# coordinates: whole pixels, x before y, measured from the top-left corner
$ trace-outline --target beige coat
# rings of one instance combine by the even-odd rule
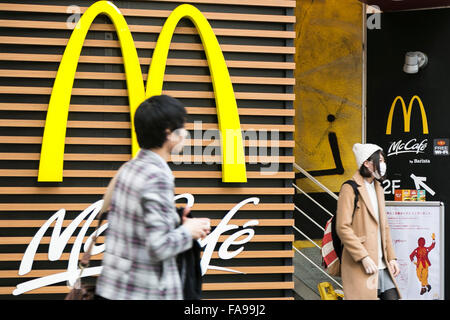
[[[378,263],[378,221],[371,204],[370,198],[362,177],[357,171],[352,178],[358,185],[359,197],[356,209],[353,216],[354,202],[354,192],[352,188],[349,184],[344,184],[340,191],[337,208],[336,229],[338,235],[344,247],[342,254],[341,265],[341,274],[345,299],[352,300],[377,300],[378,274],[370,275],[366,274],[361,261],[365,256],[370,256],[375,263]],[[385,210],[384,191],[379,182],[375,180],[375,189],[377,194],[384,260],[388,267],[388,262],[396,258],[391,239],[390,231]],[[399,294],[398,286],[389,268],[387,268]]]

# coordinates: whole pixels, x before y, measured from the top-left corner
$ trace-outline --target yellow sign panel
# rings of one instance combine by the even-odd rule
[[[422,118],[423,134],[428,134],[429,132],[428,127],[428,123],[425,109],[422,100],[416,94],[410,101],[409,105],[407,110],[404,99],[400,96],[396,97],[393,102],[391,106],[388,118],[386,130],[386,135],[390,135],[392,131],[393,114],[398,101],[400,101],[402,107],[404,120],[404,132],[410,132],[410,125],[412,109],[414,102],[417,101],[419,105],[421,113]]]
[[[214,89],[222,150],[222,182],[247,182],[246,175],[245,158],[236,99],[229,74],[222,51],[215,35],[209,23],[200,11],[193,6],[185,4],[178,6],[171,14],[166,21],[159,36],[150,65],[146,88],[145,88],[137,51],[126,20],[115,5],[107,1],[98,1],[88,8],[77,24],[70,38],[64,53],[58,70],[50,99],[45,126],[39,166],[38,181],[47,182],[59,182],[63,180],[63,162],[67,122],[72,89],[78,62],[86,35],[94,19],[100,14],[105,14],[111,19],[117,32],[123,56],[129,99],[132,139],[132,157],[136,156],[139,149],[134,129],[134,115],[137,108],[145,99],[162,93],[163,81],[168,53],[174,31],[179,21],[183,18],[188,18],[193,22],[199,33],[207,58]]]

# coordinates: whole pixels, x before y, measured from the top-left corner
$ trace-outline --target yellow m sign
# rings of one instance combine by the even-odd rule
[[[411,99],[407,109],[404,99],[400,96],[396,97],[393,102],[391,106],[388,118],[386,130],[386,134],[390,136],[392,129],[392,124],[394,111],[398,101],[400,101],[402,107],[404,122],[404,132],[410,132],[410,127],[412,108],[415,101],[417,101],[419,105],[421,113],[422,119],[423,134],[428,134],[429,132],[428,127],[428,123],[425,109],[422,101],[419,96],[416,95]]]
[[[50,99],[45,125],[39,166],[38,181],[47,182],[59,182],[63,180],[63,168],[66,131],[69,108],[75,75],[83,44],[89,29],[94,19],[101,14],[107,15],[113,23],[119,38],[124,64],[129,100],[132,142],[132,157],[136,155],[139,149],[134,129],[134,115],[137,108],[145,99],[154,95],[160,95],[162,91],[167,58],[173,34],[178,23],[183,18],[189,18],[194,24],[200,36],[207,58],[215,94],[216,107],[221,138],[222,160],[222,182],[247,182],[245,160],[240,123],[235,95],[222,51],[215,35],[209,23],[199,10],[190,5],[184,4],[177,7],[166,20],[158,39],[149,69],[147,83],[145,88],[137,51],[126,20],[115,5],[107,1],[98,1],[88,8],[77,24],[69,40],[58,69]]]

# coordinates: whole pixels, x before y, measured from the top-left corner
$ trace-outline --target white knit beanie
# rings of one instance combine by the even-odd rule
[[[364,144],[357,143],[353,145],[353,150],[358,168],[358,169],[361,168],[362,164],[374,153],[379,150],[383,149],[377,145],[368,143]]]

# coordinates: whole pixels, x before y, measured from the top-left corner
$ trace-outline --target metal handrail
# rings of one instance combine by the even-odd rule
[[[333,197],[336,200],[338,200],[338,196],[331,191],[322,184],[305,170],[295,163],[294,162],[294,167],[298,170],[309,179],[323,190]],[[303,253],[299,250],[293,246],[293,249],[297,251],[300,254],[331,280],[341,288],[343,288],[342,285],[333,278],[319,266],[316,264]],[[294,183],[292,185],[301,192],[323,210],[332,217],[335,216],[315,200],[300,188]],[[325,229],[303,211],[294,205],[295,210],[299,211],[301,213],[323,231],[325,231]],[[294,226],[293,228],[310,242],[314,244],[319,250],[323,249],[318,244],[311,239],[304,233],[301,230]]]
[[[312,264],[324,274],[331,280],[335,283],[341,288],[343,288],[343,286],[333,278],[325,272],[322,268],[318,266],[303,253],[299,250],[297,248],[293,247],[293,249],[303,256],[306,260],[307,260]]]
[[[292,185],[298,190],[301,192],[312,201],[332,217],[334,216],[334,215],[321,205],[315,200],[304,191],[295,184],[293,183]]]
[[[306,217],[318,227],[323,231],[324,231],[326,230],[313,219],[309,216],[303,211],[296,206],[294,204],[294,208],[301,213]]]
[[[295,163],[294,162],[294,167],[307,177],[309,179],[312,181],[336,200],[338,200],[338,196],[332,192],[332,191],[327,188],[311,175],[305,170]]]
[[[303,256],[303,257],[316,267],[318,269],[331,280],[337,284],[338,286],[342,288],[342,285],[339,283],[327,273],[319,266],[316,264],[303,253],[294,246],[293,245],[293,249]],[[316,243],[300,230],[297,227],[293,226],[294,229],[302,235],[309,241],[314,244],[317,248],[321,249],[321,247]]]
[[[322,247],[318,245],[318,244],[308,237],[308,236],[295,226],[292,227],[303,236],[309,241],[315,245],[315,246],[321,250],[322,248]]]

